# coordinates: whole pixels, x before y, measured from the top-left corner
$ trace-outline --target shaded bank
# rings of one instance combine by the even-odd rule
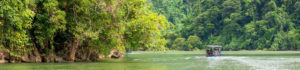
[[[115,59],[124,58],[123,52],[121,52],[115,49],[112,49],[110,52],[110,54],[106,56],[106,55],[98,53],[98,52],[91,50],[78,50],[75,55],[74,61],[71,61],[68,59],[69,55],[62,55],[62,53],[55,53],[57,54],[52,53],[48,55],[39,53],[37,51],[33,51],[30,53],[25,53],[23,56],[19,57],[13,56],[11,55],[7,52],[3,50],[0,50],[0,63],[19,63],[23,62],[28,63],[33,63],[50,62],[83,62],[89,62],[98,61],[102,59],[108,59],[112,58]],[[86,51],[88,52],[83,52]]]

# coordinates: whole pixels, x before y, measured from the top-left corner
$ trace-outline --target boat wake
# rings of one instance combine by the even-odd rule
[[[224,60],[230,60],[237,61],[243,64],[245,64],[251,67],[253,68],[251,69],[258,70],[286,70],[288,69],[284,69],[284,64],[294,62],[300,62],[300,58],[298,59],[292,58],[294,59],[290,58],[257,58],[241,57],[225,56],[221,56],[223,57],[209,57],[207,58],[208,62],[208,67],[212,68],[218,66],[224,62],[225,64]]]

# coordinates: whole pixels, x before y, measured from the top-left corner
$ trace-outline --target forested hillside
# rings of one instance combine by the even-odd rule
[[[167,47],[171,49],[183,50],[204,49],[206,45],[211,44],[222,45],[224,50],[295,50],[300,49],[300,0],[151,0],[152,10],[166,16],[168,21],[172,22],[175,26],[168,30],[168,32],[165,36],[168,42]]]
[[[165,17],[156,13],[152,12],[147,4],[146,0],[0,0],[0,56],[3,56],[11,62],[17,62],[21,61],[28,62],[59,62],[63,60],[68,61],[83,61],[98,60],[100,54],[108,55],[112,49],[123,52],[127,49],[136,49],[140,48],[148,50],[165,50],[166,40],[162,37],[164,30],[168,28],[170,24]],[[5,55],[4,51],[10,54],[9,55]]]
[[[98,60],[103,55],[115,54],[117,55],[130,49],[133,50],[194,50],[205,49],[205,45],[211,45],[211,44],[224,46],[223,50],[300,50],[300,1],[298,0],[0,0],[0,55],[10,62],[35,62],[88,61]]]

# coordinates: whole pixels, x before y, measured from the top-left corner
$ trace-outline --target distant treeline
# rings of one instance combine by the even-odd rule
[[[47,62],[48,58],[51,61],[53,57],[61,57],[66,60],[73,61],[77,59],[86,60],[91,60],[90,57],[94,57],[98,58],[98,54],[109,54],[112,49],[116,49],[119,51],[125,51],[125,49],[135,49],[140,48],[148,50],[163,50],[166,43],[166,41],[163,37],[163,30],[170,26],[170,24],[165,17],[151,11],[149,6],[146,0],[0,0],[0,50],[8,52],[10,56],[21,57],[34,56],[34,58],[41,58],[41,60]]]
[[[167,47],[171,49],[183,50],[204,49],[205,45],[214,44],[218,45],[222,45],[224,50],[295,50],[300,49],[300,0],[151,0],[150,4],[154,6],[152,10],[158,13],[165,15],[169,21],[176,26],[168,30],[169,31],[165,36],[168,42]]]

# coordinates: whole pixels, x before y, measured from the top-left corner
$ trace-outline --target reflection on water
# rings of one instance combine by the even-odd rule
[[[12,64],[0,65],[0,70],[167,70],[167,67],[163,65],[159,65],[144,63],[46,63],[41,63],[37,64]]]
[[[300,69],[300,56],[294,55],[296,56],[232,56],[210,57],[206,57],[198,54],[202,54],[201,53],[189,52],[165,52],[161,53],[155,52],[133,52],[133,54],[126,54],[127,58],[123,59],[117,59],[103,60],[99,62],[83,63],[33,63],[11,64],[0,64],[0,70],[296,70]],[[234,52],[237,53],[239,52]]]

